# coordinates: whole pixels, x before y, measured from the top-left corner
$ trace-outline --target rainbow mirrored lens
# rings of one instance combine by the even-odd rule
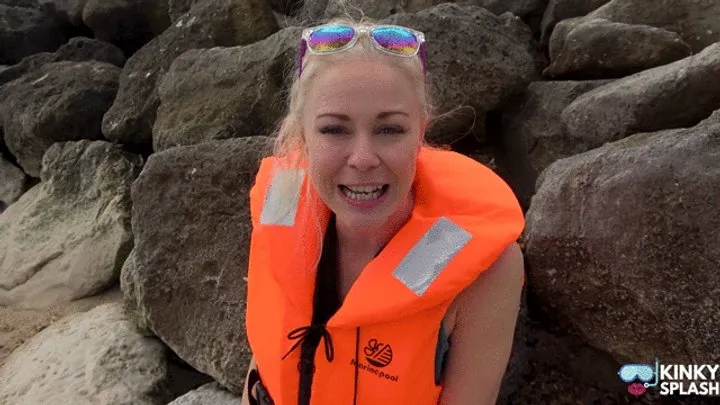
[[[323,27],[316,30],[309,36],[308,45],[313,51],[322,52],[334,51],[341,48],[351,42],[354,36],[354,31],[352,27],[341,25],[333,25],[331,26]]]
[[[373,29],[372,36],[377,43],[383,48],[395,53],[409,56],[414,54],[418,48],[419,44],[419,41],[413,33],[405,29],[394,27],[380,27]]]

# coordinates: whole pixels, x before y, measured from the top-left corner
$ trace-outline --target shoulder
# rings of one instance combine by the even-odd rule
[[[477,313],[487,305],[500,305],[502,301],[513,301],[520,296],[525,278],[524,269],[524,259],[522,250],[517,242],[512,242],[504,250],[490,267],[482,273],[456,297],[448,310],[447,323],[448,332],[450,336],[458,323],[466,323],[478,320]]]

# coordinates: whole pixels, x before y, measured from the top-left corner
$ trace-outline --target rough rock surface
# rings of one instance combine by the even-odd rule
[[[125,57],[120,49],[111,44],[93,39],[84,37],[75,37],[60,47],[55,53],[45,52],[34,54],[25,58],[19,63],[4,70],[0,70],[0,85],[18,78],[25,74],[36,70],[48,63],[63,61],[97,61],[109,63],[122,68],[125,62]]]
[[[236,405],[240,403],[240,397],[226,390],[216,383],[211,383],[205,385],[182,396],[169,403],[168,405]]]
[[[451,118],[438,121],[430,130],[427,137],[432,142],[441,144],[456,141],[471,131],[474,119],[481,127],[486,113],[499,107],[513,95],[522,92],[535,75],[533,60],[528,47],[530,32],[518,18],[500,18],[483,8],[470,6],[462,7],[452,4],[442,4],[430,9],[426,9],[415,14],[397,14],[380,22],[410,26],[424,32],[427,39],[434,45],[428,47],[428,80],[436,100],[438,112],[446,112],[457,107],[467,107]]]
[[[16,201],[21,196],[24,191],[26,177],[22,170],[6,160],[0,154],[0,202],[2,202],[5,208]]]
[[[83,22],[91,29],[96,38],[115,44],[129,54],[135,52],[152,39],[165,31],[171,23],[168,14],[168,0],[88,0],[82,12]]]
[[[118,88],[118,76],[121,70],[116,66],[97,61],[80,62],[61,61],[44,65],[35,71],[7,84],[0,89],[0,117],[4,123],[5,142],[10,151],[27,174],[39,178],[43,154],[55,142],[85,139],[97,140],[102,138],[100,127],[103,115],[112,103]]]
[[[546,44],[549,39],[553,29],[558,22],[567,19],[574,17],[584,16],[605,4],[611,0],[549,0],[545,9],[541,24],[541,43]]]
[[[716,214],[720,208],[720,109],[693,128],[637,134],[594,150],[555,162],[540,177],[538,191],[527,214],[526,241],[526,258],[530,268],[529,279],[540,302],[563,327],[593,346],[609,353],[618,361],[649,361],[657,356],[667,363],[682,364],[714,364],[720,362],[720,347],[716,333],[720,325],[720,296],[716,293],[720,280],[717,265],[720,260],[720,218]]]
[[[162,34],[151,41],[129,58],[120,76],[120,85],[117,97],[109,110],[103,118],[102,131],[106,138],[118,142],[138,144],[151,144],[152,128],[154,123],[159,102],[157,87],[160,81],[175,59],[187,50],[220,46],[233,46],[249,44],[265,38],[278,30],[277,22],[268,5],[262,0],[210,0],[206,2],[200,2]]]
[[[197,145],[172,148],[152,155],[132,189],[133,204],[132,227],[135,239],[135,264],[122,270],[132,270],[136,274],[122,276],[122,280],[131,280],[132,286],[122,286],[128,303],[136,308],[134,317],[144,318],[149,328],[179,356],[198,370],[213,377],[225,387],[237,394],[241,393],[250,357],[244,326],[246,284],[244,280],[247,270],[250,227],[248,192],[254,181],[261,158],[269,155],[274,138],[248,137],[237,139],[210,141]]]
[[[48,6],[53,8],[72,25],[79,26],[83,24],[82,17],[83,10],[88,0],[39,0],[39,4],[42,6]]]
[[[594,19],[576,25],[568,34],[562,49],[550,49],[551,64],[542,74],[550,78],[561,77],[579,79],[594,79],[624,77],[651,68],[667,64],[691,55],[691,49],[677,33],[649,26],[616,23],[601,19]]]
[[[140,170],[141,158],[122,151],[120,147],[103,141],[79,141],[64,143],[57,143],[50,147],[44,156],[41,182],[23,195],[0,216],[0,305],[30,308],[41,308],[95,294],[117,283],[120,270],[133,244],[130,222],[130,187]]]
[[[17,7],[0,3],[0,64],[15,64],[25,57],[38,52],[52,52],[69,39],[62,22],[51,14],[35,8],[23,7],[20,3]]]
[[[673,63],[651,69],[623,78],[584,94],[571,103],[562,113],[561,118],[569,134],[577,140],[587,150],[638,132],[649,132],[664,129],[692,126],[720,107],[720,79],[720,42],[708,47],[700,53]]]
[[[66,317],[53,324],[36,335],[12,354],[0,370],[0,403],[6,405],[39,404],[108,405],[160,405],[168,402],[161,402],[166,376],[165,349],[156,339],[143,337],[134,332],[132,325],[125,317],[120,304],[105,304],[83,313]]]
[[[224,139],[271,133],[276,122],[284,111],[280,95],[284,85],[284,72],[293,70],[297,53],[297,39],[301,31],[297,26],[280,30],[268,38],[251,45],[225,48],[218,48],[188,51],[176,59],[158,87],[160,103],[153,131],[153,150],[158,151],[174,146],[194,144],[213,139]]]
[[[498,154],[498,165],[503,176],[513,189],[521,204],[525,209],[529,206],[531,197],[535,194],[535,184],[539,173],[556,160],[586,151],[583,145],[566,132],[558,118],[564,109],[579,96],[598,87],[613,82],[610,80],[596,80],[592,81],[541,81],[531,83],[522,95],[508,108],[504,110],[502,117],[502,130],[503,152]]]

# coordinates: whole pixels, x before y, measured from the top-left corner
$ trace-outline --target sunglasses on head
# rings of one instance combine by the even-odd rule
[[[423,74],[426,74],[426,53],[425,38],[423,33],[409,28],[393,25],[377,25],[370,27],[360,27],[356,28],[345,24],[328,24],[309,28],[303,30],[298,58],[298,78],[302,72],[302,60],[305,54],[306,50],[316,55],[330,54],[349,49],[356,44],[358,38],[361,33],[368,34],[374,47],[384,52],[402,57],[413,57],[420,53],[423,69]]]

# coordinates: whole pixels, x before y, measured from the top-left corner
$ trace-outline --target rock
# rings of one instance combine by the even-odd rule
[[[277,13],[287,16],[295,16],[301,11],[303,6],[304,0],[267,0],[273,10]]]
[[[0,257],[4,258],[0,265],[0,305],[27,308],[43,308],[98,293],[117,282],[121,267],[133,245],[130,223],[130,187],[140,170],[141,158],[123,151],[120,146],[101,141],[84,141],[55,143],[46,151],[43,161],[42,182],[25,193],[0,216]]]
[[[547,44],[553,29],[558,22],[567,19],[574,17],[584,16],[600,7],[611,0],[549,0],[544,12],[541,24],[541,38],[540,40],[542,44]]]
[[[250,45],[236,47],[190,50],[176,59],[158,87],[160,103],[153,131],[153,150],[158,151],[181,145],[190,145],[212,139],[224,139],[271,133],[274,125],[284,112],[280,93],[284,86],[284,72],[294,70],[301,28],[291,27],[280,31],[266,39]]]
[[[47,64],[33,72],[3,86],[0,97],[0,112],[5,111],[4,123],[5,141],[9,150],[17,159],[18,163],[29,176],[38,177],[40,173],[42,156],[49,146],[56,142],[85,139],[95,140],[102,138],[101,123],[103,115],[113,102],[118,86],[119,67],[102,62],[74,62],[64,61]]]
[[[587,21],[595,19],[604,19],[614,22],[638,25],[647,25],[678,33],[691,48],[694,54],[699,52],[720,39],[720,3],[716,0],[685,0],[681,1],[671,0],[613,0],[576,21],[572,19],[560,22],[557,26],[551,37],[550,41],[559,43],[554,47],[562,48],[563,37],[568,30],[557,30],[557,27],[568,24],[573,25],[583,21]],[[561,38],[554,38],[557,34]]]
[[[126,267],[137,274],[121,276],[123,280],[135,280],[134,288],[124,288],[125,294],[140,294],[125,300],[138,304],[137,313],[146,319],[146,325],[181,358],[197,370],[209,375],[235,394],[241,394],[251,354],[246,342],[245,325],[246,274],[251,227],[249,213],[249,189],[253,184],[261,158],[270,155],[274,138],[262,137],[247,137],[238,139],[208,141],[197,145],[171,148],[151,155],[144,169],[132,188],[132,227],[135,240],[135,265]]]
[[[54,51],[62,44],[66,42],[68,38],[64,25],[54,15],[35,8],[17,7],[0,4],[0,53],[0,64],[15,64],[25,57],[38,52]]]
[[[171,23],[175,23],[196,4],[201,0],[168,0],[168,12]]]
[[[212,383],[204,385],[182,396],[169,403],[168,405],[236,405],[240,403],[241,397],[237,396],[226,390],[216,383]]]
[[[0,368],[4,364],[7,358],[19,347],[38,333],[59,319],[69,315],[87,311],[100,305],[113,302],[121,302],[122,294],[119,288],[115,287],[97,295],[44,309],[22,309],[0,306]]]
[[[104,304],[84,313],[66,317],[39,333],[12,354],[0,371],[0,378],[4,383],[0,388],[0,403],[8,405],[31,404],[117,405],[160,405],[168,401],[162,402],[163,386],[166,382],[165,348],[158,340],[137,335],[123,313],[120,304]]]
[[[103,119],[102,131],[106,138],[120,143],[145,144],[152,144],[152,131],[159,102],[157,87],[160,81],[175,59],[187,50],[220,46],[226,47],[249,44],[265,38],[278,30],[277,23],[268,5],[262,0],[212,0],[200,3],[159,36],[155,38],[128,59],[121,74],[119,91],[114,103]]]
[[[673,63],[644,71],[621,79],[580,96],[563,111],[561,117],[569,135],[578,140],[578,146],[587,150],[638,132],[649,132],[664,129],[692,126],[716,109],[720,108],[720,80],[720,43],[710,46],[700,53]]]
[[[22,195],[25,190],[26,177],[23,171],[8,161],[0,155],[0,201],[2,201],[5,208],[6,208],[13,203]]]
[[[592,346],[609,353],[620,363],[649,362],[658,356],[663,363],[684,364],[714,364],[720,362],[720,348],[716,333],[720,325],[720,297],[715,292],[720,280],[717,264],[720,260],[720,218],[716,214],[720,208],[720,110],[694,127],[637,134],[578,155],[555,162],[540,176],[538,191],[526,216],[526,258],[529,268],[528,279],[537,297],[537,305],[553,315],[560,327],[579,337]]]
[[[0,0],[0,4],[1,4],[12,7],[38,8],[39,6],[38,0]]]
[[[681,39],[679,34],[662,29],[641,25],[633,25],[611,22],[601,19],[595,19],[575,25],[567,36],[562,49],[551,51],[552,63],[542,74],[549,78],[595,79],[624,77],[651,68],[667,64],[691,55],[691,48]]]
[[[577,145],[577,140],[565,132],[562,124],[558,119],[564,108],[580,95],[612,81],[608,80],[590,81],[543,81],[531,83],[522,95],[505,110],[502,115],[502,153],[496,154],[502,177],[509,183],[525,210],[535,192],[535,184],[539,173],[556,160],[586,151],[582,145]]]
[[[484,8],[468,6],[462,7],[448,3],[413,14],[396,14],[380,22],[412,27],[425,33],[427,41],[432,45],[428,47],[428,79],[431,91],[435,95],[438,112],[442,113],[461,106],[466,107],[465,111],[449,120],[439,121],[428,132],[427,138],[435,144],[449,144],[463,137],[472,130],[473,121],[477,121],[476,125],[482,126],[486,112],[498,108],[512,96],[523,91],[535,75],[533,58],[529,51],[530,32],[519,19],[496,16]]]
[[[170,24],[168,13],[167,0],[87,0],[87,3],[83,9],[82,16],[83,21],[92,31],[97,39],[103,40],[114,44],[121,48],[127,55],[131,55],[152,39],[164,32]]]
[[[126,314],[136,328],[137,332],[145,336],[154,336],[148,325],[146,316],[143,312],[139,298],[144,296],[146,291],[142,290],[145,286],[138,277],[139,275],[137,268],[135,249],[132,249],[122,267],[120,278],[120,285],[123,296],[123,302]]]
[[[19,63],[4,70],[0,71],[0,85],[16,79],[29,72],[35,71],[42,66],[49,63],[63,61],[99,61],[112,64],[121,68],[125,62],[125,58],[122,50],[108,43],[84,37],[74,37],[61,47],[54,53],[45,52],[32,55],[25,58]]]
[[[84,24],[82,17],[83,10],[89,0],[39,0],[40,5],[53,8],[53,9],[70,23],[75,26],[80,26]]]

